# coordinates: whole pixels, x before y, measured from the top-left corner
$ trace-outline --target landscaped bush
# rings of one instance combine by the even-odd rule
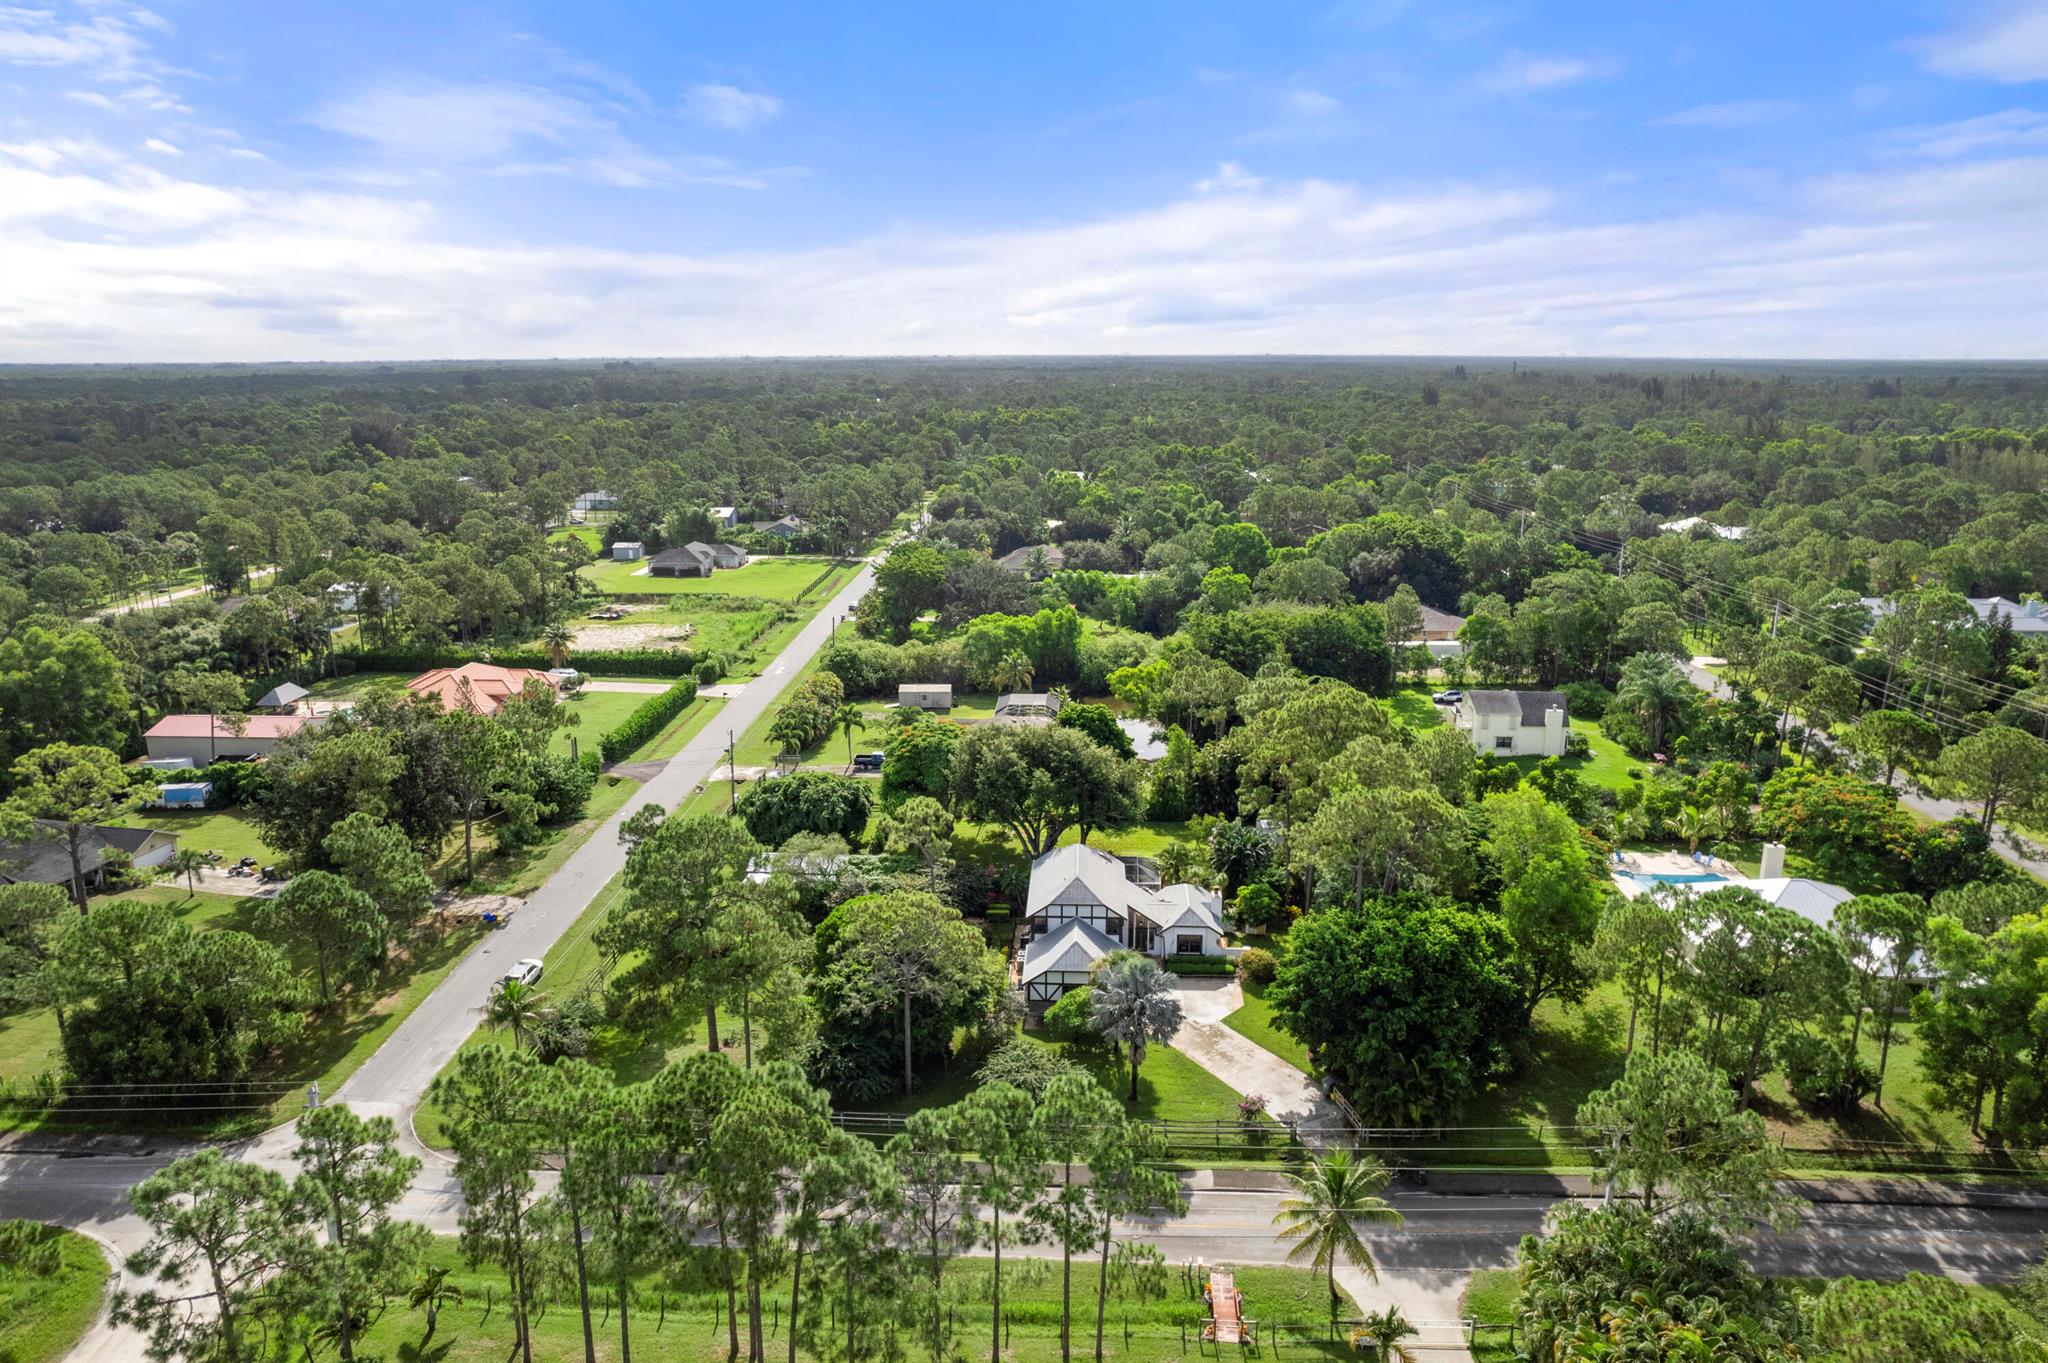
[[[1086,1043],[1099,1040],[1101,1035],[1092,1020],[1092,989],[1086,985],[1069,991],[1046,1009],[1041,1022],[1050,1040],[1064,1043]]]
[[[345,651],[335,654],[337,663],[345,663],[349,670],[367,672],[416,672],[480,661],[506,667],[548,669],[552,664],[544,652],[531,648],[449,648],[430,650],[405,650]],[[584,650],[573,653],[569,664],[587,675],[685,677],[693,675],[697,658],[689,649],[640,649]]]
[[[1780,1040],[1776,1050],[1793,1097],[1808,1107],[1837,1114],[1854,1113],[1864,1097],[1875,1090],[1878,1076],[1874,1068],[1849,1052],[1844,1040],[1833,1041],[1807,1032],[1794,1030]]]
[[[1195,976],[1226,976],[1234,974],[1238,964],[1229,957],[1198,955],[1172,955],[1165,958],[1163,964],[1165,969],[1178,975]]]
[[[683,680],[661,693],[651,697],[632,712],[617,726],[602,737],[598,746],[602,761],[607,764],[621,760],[651,739],[696,699],[697,683],[693,680]]]
[[[800,832],[837,836],[851,845],[859,839],[871,812],[873,796],[868,782],[821,771],[800,771],[779,779],[749,784],[739,796],[735,807],[751,835],[765,846],[778,847]]]
[[[1021,1036],[1013,1036],[990,1053],[975,1075],[981,1084],[1007,1083],[1034,1095],[1042,1094],[1055,1078],[1075,1070],[1074,1063],[1054,1049],[1034,1042]]]
[[[581,761],[573,761],[565,755],[551,753],[540,758],[532,766],[532,795],[537,804],[554,810],[549,818],[553,823],[566,823],[582,817],[595,782],[595,770]]]
[[[701,659],[695,666],[694,675],[700,685],[708,685],[717,684],[726,675],[727,663],[723,656],[718,654],[711,654]]]
[[[1591,721],[1599,720],[1613,702],[1613,692],[1594,681],[1581,680],[1563,684],[1559,690],[1567,698],[1568,712],[1571,717]]]
[[[898,649],[885,643],[849,637],[828,647],[823,654],[821,666],[840,678],[849,696],[867,698],[891,695],[902,676],[903,663]]]
[[[1262,948],[1248,948],[1239,956],[1237,965],[1239,977],[1246,983],[1262,985],[1273,981],[1277,974],[1278,962],[1273,953]]]
[[[795,687],[789,697],[777,712],[769,732],[781,745],[784,752],[795,753],[819,744],[831,735],[838,713],[846,698],[845,688],[839,677],[829,670],[819,669]]]

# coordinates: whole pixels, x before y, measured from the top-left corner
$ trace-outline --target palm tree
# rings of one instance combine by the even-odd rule
[[[1375,1363],[1415,1363],[1415,1353],[1401,1342],[1419,1335],[1419,1330],[1409,1322],[1398,1306],[1389,1305],[1382,1311],[1366,1315],[1354,1335],[1354,1342],[1371,1346]]]
[[[1177,839],[1170,842],[1155,855],[1154,861],[1162,881],[1168,884],[1181,883],[1195,883],[1210,872],[1207,848],[1189,839]]]
[[[1680,809],[1673,824],[1678,835],[1687,839],[1689,852],[1696,852],[1701,840],[1713,832],[1716,820],[1712,812],[1696,804],[1687,804]]]
[[[426,1311],[427,1329],[421,1341],[422,1349],[436,1331],[439,1310],[445,1306],[463,1304],[465,1296],[461,1285],[448,1281],[450,1270],[447,1266],[430,1266],[419,1271],[408,1295],[409,1309]]]
[[[999,659],[991,673],[991,681],[999,693],[1023,692],[1029,689],[1035,676],[1035,668],[1030,658],[1021,651],[1013,650]]]
[[[196,893],[196,877],[208,863],[207,854],[196,848],[179,848],[163,867],[164,873],[174,879],[181,876],[187,880],[189,898]]]
[[[1136,1102],[1139,1070],[1148,1041],[1168,1042],[1182,1022],[1182,1007],[1170,975],[1156,962],[1132,952],[1123,952],[1104,958],[1094,973],[1091,1006],[1092,1020],[1097,1029],[1113,1042],[1129,1046],[1131,1081],[1128,1101]]]
[[[561,668],[566,666],[574,640],[573,632],[566,622],[557,621],[546,626],[540,637],[540,643],[552,667]]]
[[[1356,1228],[1360,1219],[1399,1226],[1403,1216],[1375,1193],[1387,1183],[1387,1170],[1377,1159],[1366,1155],[1354,1164],[1349,1152],[1340,1150],[1325,1158],[1314,1158],[1306,1168],[1286,1174],[1296,1192],[1282,1202],[1274,1220],[1280,1238],[1298,1241],[1287,1255],[1289,1262],[1305,1262],[1312,1268],[1325,1268],[1333,1313],[1340,1299],[1333,1276],[1339,1257],[1377,1281],[1376,1263]]]
[[[1682,722],[1694,703],[1696,693],[1691,684],[1670,659],[1658,654],[1637,654],[1624,664],[1613,704],[1635,719],[1648,736],[1652,752],[1663,753],[1669,732]]]
[[[544,1020],[549,1011],[547,994],[533,985],[514,979],[502,980],[493,992],[485,1011],[486,1021],[494,1028],[510,1028],[516,1049],[521,1046],[527,1033]]]
[[[853,763],[853,735],[856,731],[865,732],[868,726],[864,716],[858,705],[849,702],[840,706],[833,714],[833,725],[841,731],[846,740],[848,756],[848,767],[850,771]]]

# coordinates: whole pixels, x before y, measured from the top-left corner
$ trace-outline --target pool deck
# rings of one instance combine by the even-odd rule
[[[1696,862],[1686,854],[1673,851],[1624,853],[1619,862],[1610,860],[1608,869],[1616,885],[1626,897],[1634,898],[1647,888],[1645,880],[1684,884],[1700,884],[1718,880],[1730,881],[1742,878],[1741,870],[1725,860],[1708,857]]]

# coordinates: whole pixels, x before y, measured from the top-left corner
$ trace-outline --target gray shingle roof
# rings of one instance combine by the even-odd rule
[[[1424,630],[1435,631],[1455,631],[1462,627],[1465,618],[1424,604],[1420,607]]]
[[[1518,715],[1520,724],[1527,727],[1543,727],[1545,710],[1556,708],[1570,714],[1565,695],[1557,691],[1474,690],[1466,692],[1466,698],[1472,705],[1475,712],[1482,715]]]
[[[34,822],[39,835],[24,843],[0,842],[0,883],[31,882],[47,884],[68,884],[72,874],[68,847],[61,824],[40,820]],[[88,877],[97,871],[110,849],[134,855],[156,834],[154,829],[91,825],[84,830],[81,839],[81,861]]]
[[[1020,966],[1020,980],[1028,982],[1052,971],[1085,972],[1097,961],[1120,948],[1115,940],[1082,920],[1070,919],[1028,945],[1025,957]]]

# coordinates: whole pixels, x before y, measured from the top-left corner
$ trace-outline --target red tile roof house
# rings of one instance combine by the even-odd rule
[[[213,761],[253,758],[269,755],[279,741],[315,721],[317,716],[301,714],[260,714],[233,721],[225,717],[204,713],[166,715],[144,734],[147,754],[151,760],[185,760],[195,767],[202,767]]]
[[[438,700],[444,709],[465,708],[487,717],[495,716],[505,701],[517,698],[529,682],[537,681],[553,689],[557,687],[556,680],[543,671],[500,667],[485,663],[469,663],[456,668],[440,668],[423,673],[407,681],[407,689],[415,695]]]

